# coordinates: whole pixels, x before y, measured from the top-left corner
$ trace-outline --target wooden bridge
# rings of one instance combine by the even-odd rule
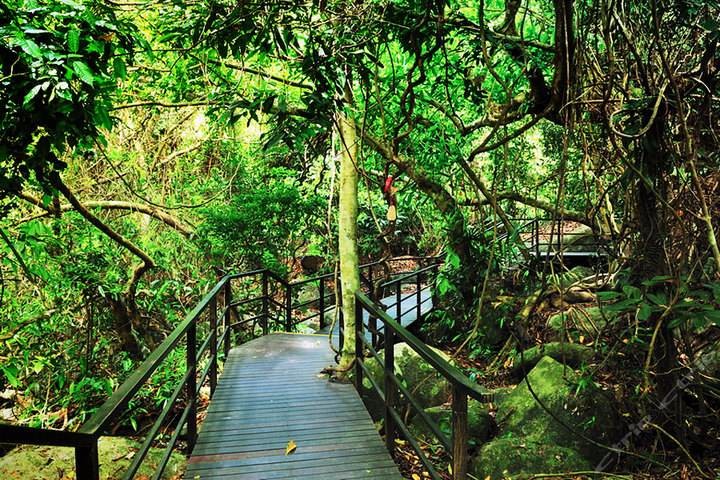
[[[321,479],[401,478],[391,458],[395,439],[401,435],[416,452],[432,480],[439,480],[438,466],[428,459],[405,423],[407,408],[428,427],[446,453],[454,479],[465,480],[468,461],[467,398],[488,402],[492,400],[483,390],[409,332],[407,326],[432,310],[431,284],[438,269],[437,259],[417,259],[414,270],[401,272],[388,266],[393,260],[366,264],[361,267],[361,290],[356,293],[354,386],[331,383],[318,372],[334,360],[328,333],[342,345],[344,320],[334,315],[340,288],[333,273],[291,283],[265,269],[224,276],[161,344],[144,361],[77,432],[70,432],[0,424],[0,443],[74,447],[77,480],[99,480],[98,439],[121,422],[132,399],[175,349],[185,353],[185,371],[148,432],[122,479],[133,479],[151,447],[166,446],[152,480],[160,479],[174,449],[181,448],[190,453],[186,479]],[[395,371],[394,344],[404,342],[448,381],[452,389],[452,431],[450,437],[428,417]],[[363,405],[361,395],[375,395],[384,403],[381,437]],[[199,432],[198,399],[204,386],[208,386],[212,400]],[[383,378],[372,378],[367,362],[378,362]],[[326,335],[297,335],[298,330],[325,331]],[[369,392],[363,386],[364,376],[373,387]]]
[[[416,259],[415,270],[388,275],[388,267],[377,262],[361,266],[362,290],[356,293],[356,331],[354,385],[331,383],[320,371],[333,363],[334,355],[328,334],[292,334],[310,324],[342,338],[343,318],[339,317],[339,333],[328,320],[336,305],[335,276],[326,275],[291,283],[266,270],[224,276],[186,317],[76,433],[0,424],[0,443],[74,447],[77,480],[99,480],[101,468],[98,458],[98,439],[121,421],[131,400],[175,349],[185,350],[185,370],[122,478],[134,479],[150,448],[165,444],[165,451],[152,479],[160,479],[173,450],[183,447],[189,455],[186,479],[379,479],[402,478],[390,454],[399,435],[407,439],[433,479],[441,479],[436,465],[429,461],[406,425],[400,407],[414,409],[446,449],[456,479],[467,478],[467,399],[489,400],[480,388],[410,333],[405,327],[431,310],[430,287],[438,266],[437,259]],[[449,381],[453,389],[453,433],[451,439],[424,413],[395,372],[394,343],[405,342]],[[373,393],[383,402],[382,431],[378,432],[360,396]],[[199,425],[198,402],[202,387],[209,386],[211,399],[205,420]],[[369,377],[373,392],[364,390],[362,380],[369,372],[367,361],[380,363],[382,379]],[[384,360],[377,356],[384,348]]]
[[[189,461],[186,479],[269,479],[318,478],[329,479],[400,479],[400,475],[360,398],[352,384],[331,383],[319,372],[334,361],[326,335],[304,335],[279,333],[261,337],[231,350],[221,378]],[[295,449],[288,455],[289,442]]]

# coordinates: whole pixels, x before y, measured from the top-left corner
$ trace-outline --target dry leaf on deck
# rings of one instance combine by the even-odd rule
[[[296,451],[297,447],[296,443],[292,440],[291,440],[287,443],[285,451],[285,455],[289,455],[294,453]]]

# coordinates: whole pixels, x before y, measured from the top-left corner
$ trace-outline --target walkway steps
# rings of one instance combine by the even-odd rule
[[[401,479],[400,475],[360,398],[352,385],[330,383],[325,376],[318,373],[334,361],[325,335],[272,334],[252,341],[231,350],[189,462],[185,480],[201,480],[321,479],[325,480],[358,479]],[[292,440],[297,446],[295,453],[285,455],[287,443]]]

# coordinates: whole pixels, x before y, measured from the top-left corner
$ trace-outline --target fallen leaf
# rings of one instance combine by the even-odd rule
[[[297,447],[296,443],[292,440],[291,440],[287,443],[285,451],[285,455],[289,455],[294,453],[296,451]]]
[[[413,480],[421,480],[421,478],[418,474],[414,473],[411,475],[412,479]]]

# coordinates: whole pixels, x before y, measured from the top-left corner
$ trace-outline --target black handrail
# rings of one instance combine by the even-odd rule
[[[197,436],[197,398],[205,382],[209,381],[211,398],[217,385],[218,367],[221,357],[226,358],[232,342],[232,332],[239,326],[260,320],[263,336],[279,326],[289,332],[303,319],[293,320],[292,288],[318,280],[320,296],[309,303],[318,302],[320,309],[311,318],[319,315],[322,328],[326,308],[337,303],[336,294],[325,295],[325,282],[336,274],[327,274],[312,278],[291,282],[266,269],[224,275],[188,314],[185,318],[76,432],[33,428],[0,423],[0,442],[10,444],[27,444],[75,447],[76,475],[77,480],[99,480],[98,438],[125,414],[126,406],[170,354],[185,338],[186,354],[186,369],[150,430],[125,475],[125,479],[132,479],[176,403],[184,396],[185,405],[153,478],[159,479],[186,425],[185,441],[191,450]],[[233,301],[232,281],[253,278],[252,285],[260,285],[261,295]],[[411,257],[371,262],[360,266],[368,273],[367,277],[372,283],[372,268],[386,261],[413,260],[426,260],[434,257]],[[250,318],[239,318],[238,307],[259,303],[260,313]],[[275,299],[269,287],[270,281],[280,285],[282,301]],[[208,328],[198,329],[206,311],[208,319]],[[394,279],[387,285],[396,284],[399,291],[402,279]],[[205,366],[199,371],[201,361],[205,356],[209,357]],[[281,313],[275,321],[271,306]],[[425,272],[438,266],[435,264],[420,270]],[[421,290],[419,286],[420,277],[417,273],[418,296]],[[240,321],[232,323],[233,312]],[[333,302],[326,305],[329,296]],[[197,338],[200,332],[204,338]]]
[[[180,438],[180,432],[187,426],[186,440],[190,449],[194,445],[197,434],[197,399],[204,382],[209,381],[211,398],[217,384],[219,351],[226,357],[232,340],[230,334],[234,326],[231,322],[231,312],[239,306],[248,303],[244,301],[233,302],[231,284],[233,280],[254,277],[262,277],[263,285],[271,278],[278,280],[285,286],[287,282],[271,272],[263,269],[223,276],[217,283],[185,317],[185,318],[76,432],[32,428],[5,424],[0,424],[0,438],[2,443],[15,444],[55,445],[75,448],[76,476],[77,480],[97,480],[99,476],[97,444],[99,437],[124,414],[126,406],[174,349],[185,339],[187,363],[181,381],[177,384],[123,477],[127,479],[132,479],[177,401],[185,394],[185,406],[178,423],[153,478],[160,478],[174,448]],[[205,338],[198,339],[198,327],[206,311],[209,322]],[[264,307],[269,306],[269,295],[261,296],[250,300],[262,302]],[[198,367],[206,356],[210,357],[201,372]],[[218,319],[222,320],[222,333],[218,336]],[[223,304],[218,316],[218,301],[222,296]],[[265,307],[264,323],[268,321],[269,316]],[[264,324],[263,335],[269,329]],[[198,348],[198,340],[203,344]]]
[[[441,479],[435,468],[412,435],[397,407],[397,398],[399,394],[406,398],[413,409],[447,449],[452,461],[452,472],[454,480],[466,480],[469,457],[467,452],[468,442],[467,407],[468,397],[487,403],[493,401],[493,395],[483,389],[464,375],[461,371],[439,355],[399,323],[402,314],[398,305],[395,319],[384,311],[384,307],[377,304],[361,292],[356,292],[355,347],[356,360],[354,381],[358,391],[362,392],[364,375],[368,378],[372,387],[384,403],[385,441],[388,449],[393,450],[398,429],[414,449],[433,480]],[[403,386],[395,374],[394,367],[394,345],[398,342],[404,342],[449,382],[452,390],[452,439],[448,440],[437,425],[424,412],[407,388]],[[384,349],[383,372],[383,389],[370,375],[370,371],[365,364],[366,351],[370,352],[375,361],[379,361],[377,347],[381,341],[376,339],[378,330],[373,327],[378,319],[384,324],[382,341]],[[365,329],[371,330],[373,341],[368,343],[365,338]],[[364,312],[368,313],[368,327],[364,323]],[[400,296],[399,283],[396,295]]]

